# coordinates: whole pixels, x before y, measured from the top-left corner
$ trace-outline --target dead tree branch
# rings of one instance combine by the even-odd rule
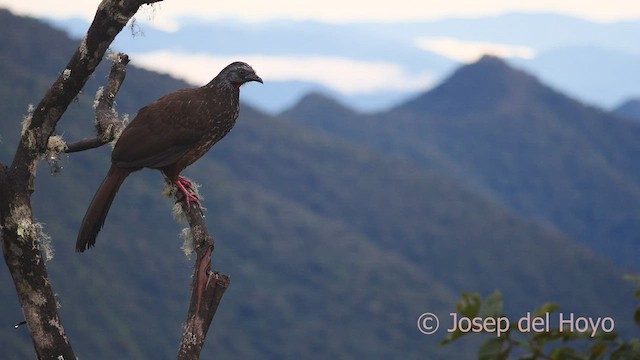
[[[208,330],[224,293],[231,281],[228,276],[211,271],[211,259],[214,246],[214,241],[205,224],[201,209],[196,205],[190,206],[184,201],[178,199],[189,224],[196,258],[192,283],[192,290],[190,304],[177,357],[178,360],[194,360],[199,358]]]
[[[2,231],[2,247],[5,261],[11,274],[38,359],[76,359],[59,317],[53,290],[50,283],[40,243],[43,238],[42,226],[34,220],[31,203],[31,196],[34,191],[34,182],[38,165],[47,152],[50,138],[54,132],[58,122],[69,105],[78,94],[103,57],[115,37],[142,5],[156,2],[161,0],[103,0],[98,7],[95,17],[86,35],[64,69],[29,116],[10,167],[0,164],[0,224]]]
[[[122,131],[125,125],[124,122],[119,120],[114,105],[116,95],[125,79],[126,73],[126,66],[130,61],[128,55],[121,53],[113,55],[113,62],[109,76],[107,87],[101,89],[97,95],[95,107],[96,115],[95,127],[97,136],[84,139],[66,145],[65,152],[70,153],[82,151],[100,147],[117,139],[118,134]]]

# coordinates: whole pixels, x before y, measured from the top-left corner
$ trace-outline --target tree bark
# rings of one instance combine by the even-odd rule
[[[110,72],[106,89],[102,87],[96,98],[96,106],[95,104],[96,118],[95,124],[96,130],[96,136],[92,138],[88,138],[69,144],[68,143],[63,152],[70,153],[88,150],[102,146],[117,139],[117,138],[125,126],[124,122],[119,120],[114,107],[115,97],[124,81],[126,74],[126,66],[130,61],[128,55],[121,53],[113,55],[113,64]]]
[[[0,165],[0,224],[2,231],[2,246],[4,258],[12,277],[38,359],[76,359],[74,353],[58,315],[55,297],[50,283],[40,242],[45,239],[42,226],[34,220],[31,203],[37,167],[49,149],[49,142],[58,122],[70,103],[78,94],[103,57],[115,37],[143,4],[149,4],[162,0],[102,0],[90,28],[67,65],[39,103],[28,116],[11,166]]]
[[[183,329],[183,333],[177,356],[177,360],[192,360],[199,359],[208,330],[224,293],[231,281],[228,276],[211,271],[211,258],[214,247],[214,241],[205,224],[201,209],[196,205],[190,206],[184,201],[178,200],[190,226],[193,245],[196,256],[192,285],[192,293],[186,322]]]

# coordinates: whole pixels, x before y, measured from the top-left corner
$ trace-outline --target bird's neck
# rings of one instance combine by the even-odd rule
[[[212,81],[202,87],[202,88],[214,91],[218,93],[227,93],[236,94],[238,97],[240,87],[231,82],[227,81],[222,81],[214,78]]]

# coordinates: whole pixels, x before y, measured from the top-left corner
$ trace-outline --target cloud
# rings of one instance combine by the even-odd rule
[[[347,0],[304,1],[294,0],[274,0],[267,2],[259,0],[210,1],[194,0],[168,0],[146,7],[137,17],[143,21],[150,19],[152,26],[176,30],[178,26],[178,18],[193,17],[201,19],[215,19],[232,18],[251,21],[261,21],[275,19],[310,19],[331,22],[375,21],[392,22],[430,20],[448,17],[474,17],[501,14],[507,12],[552,12],[576,16],[598,21],[607,21],[636,19],[640,17],[640,2],[627,0],[517,0],[488,0],[484,1],[470,0],[431,0],[426,3],[421,0],[397,0],[393,1]],[[34,16],[59,18],[80,17],[91,21],[100,0],[69,1],[65,0],[0,0],[0,7],[6,7],[21,14],[28,14]]]
[[[469,63],[475,61],[483,55],[493,55],[505,58],[510,58],[514,57],[528,59],[535,57],[536,51],[530,47],[519,45],[512,45],[497,43],[485,42],[465,41],[447,37],[424,37],[416,40],[416,46],[422,49],[433,52],[460,62]]]
[[[168,73],[176,77],[181,78],[193,84],[202,85],[206,83],[218,73],[220,69],[232,62],[238,60],[244,61],[252,65],[256,71],[265,81],[306,81],[318,83],[344,94],[365,94],[383,90],[412,91],[424,89],[434,84],[434,77],[429,72],[413,73],[395,63],[380,61],[361,61],[343,57],[321,56],[268,56],[264,55],[216,56],[205,54],[192,54],[168,51],[158,51],[146,53],[132,54],[133,63],[142,67],[156,71]]]

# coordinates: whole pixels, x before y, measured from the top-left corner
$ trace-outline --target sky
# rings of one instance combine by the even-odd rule
[[[146,17],[153,20],[155,26],[174,30],[177,25],[175,19],[181,17],[194,17],[208,19],[232,18],[237,20],[256,21],[275,19],[317,20],[328,22],[357,22],[372,21],[395,22],[422,20],[431,20],[448,17],[471,17],[500,14],[508,12],[552,12],[605,22],[640,18],[640,1],[632,0],[509,0],[397,0],[392,1],[366,0],[326,0],[320,1],[274,0],[267,1],[259,0],[212,1],[194,0],[165,0],[144,11]],[[86,19],[91,19],[100,0],[0,0],[0,5],[21,14],[40,17],[44,16],[59,18],[80,17]]]
[[[288,0],[235,0],[231,1],[199,0],[165,0],[151,6],[144,6],[136,16],[136,21],[143,27],[151,27],[170,32],[179,31],[179,19],[192,18],[206,20],[235,20],[253,22],[276,20],[312,20],[331,23],[353,23],[374,22],[397,23],[412,21],[429,21],[448,18],[472,18],[517,12],[524,13],[558,13],[597,22],[609,22],[640,19],[640,1],[634,0],[410,0],[381,1],[377,0],[334,0],[312,1]],[[428,71],[413,73],[396,62],[354,59],[340,56],[268,55],[258,53],[241,57],[253,65],[265,81],[311,81],[346,95],[371,94],[384,89],[412,92],[426,89],[436,84],[439,76]],[[145,53],[133,53],[127,49],[133,57],[134,64],[182,78],[195,85],[206,83],[211,77],[211,68],[222,67],[234,58],[231,53],[218,56],[201,54],[160,51]],[[537,50],[524,44],[509,44],[468,41],[444,37],[414,38],[416,48],[436,53],[459,63],[471,63],[485,53],[509,58],[533,59]],[[0,0],[0,6],[21,15],[62,19],[77,18],[91,21],[101,0]]]

